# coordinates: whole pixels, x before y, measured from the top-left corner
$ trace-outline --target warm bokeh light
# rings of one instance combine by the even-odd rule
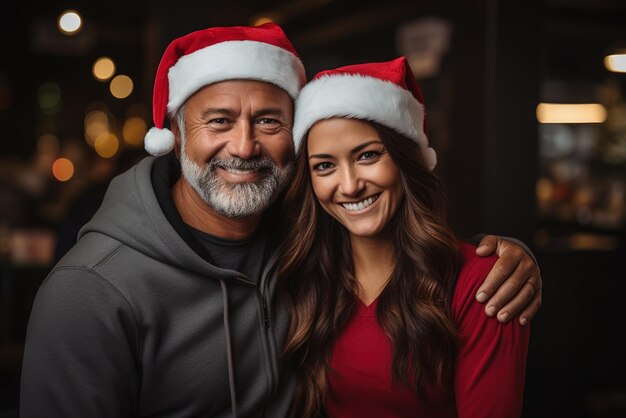
[[[52,174],[57,180],[62,182],[67,181],[73,177],[74,171],[74,165],[69,159],[65,158],[57,158],[52,165]]]
[[[58,27],[60,31],[64,34],[69,35],[74,35],[80,32],[82,25],[82,19],[80,15],[77,11],[73,10],[67,10],[61,14],[58,20]]]
[[[552,183],[550,180],[543,178],[538,181],[536,185],[536,195],[539,201],[543,202],[551,199],[553,195],[554,191]]]
[[[115,64],[110,57],[100,57],[94,64],[92,70],[94,76],[97,80],[102,81],[106,81],[110,79],[114,75],[115,71]]]
[[[259,26],[266,23],[270,23],[274,21],[271,18],[267,17],[258,17],[253,23],[254,26]]]
[[[86,115],[84,123],[85,135],[85,140],[89,145],[94,146],[96,138],[100,135],[109,131],[109,122],[107,114],[102,111],[97,110],[90,112]]]
[[[607,112],[605,107],[600,104],[595,103],[581,104],[567,104],[545,103],[540,103],[536,109],[536,114],[537,120],[541,123],[560,123],[564,124],[587,123],[601,123],[605,121],[607,117]]]
[[[609,71],[621,73],[626,73],[626,54],[614,54],[605,57],[604,62],[605,66]]]
[[[119,141],[116,135],[110,132],[106,132],[99,135],[96,139],[94,145],[95,150],[98,155],[103,158],[111,158],[118,152],[119,148]]]
[[[119,99],[123,99],[127,97],[132,93],[133,89],[133,82],[131,78],[125,75],[118,75],[111,80],[110,87],[110,91],[113,96]]]
[[[147,125],[145,121],[141,118],[137,117],[130,117],[124,122],[123,129],[123,138],[124,142],[132,146],[140,146],[143,142],[143,140],[147,131]]]

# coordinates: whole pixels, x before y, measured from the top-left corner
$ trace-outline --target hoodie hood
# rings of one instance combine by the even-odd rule
[[[79,239],[85,235],[94,232],[109,236],[142,253],[163,263],[183,267],[188,270],[204,274],[210,273],[213,277],[221,279],[233,276],[225,270],[219,269],[202,257],[189,246],[167,219],[157,199],[151,179],[151,173],[157,159],[149,156],[124,173],[114,178],[111,182],[100,207],[94,216],[79,232]]]

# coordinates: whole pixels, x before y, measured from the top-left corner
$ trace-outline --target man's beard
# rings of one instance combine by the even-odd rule
[[[186,180],[204,201],[217,212],[228,217],[243,217],[260,214],[271,205],[275,199],[286,186],[293,170],[293,161],[281,169],[273,159],[256,157],[246,160],[237,157],[225,158],[213,158],[204,166],[197,164],[187,157],[185,150],[185,141],[183,137],[182,142],[180,162],[183,176]],[[259,171],[260,179],[254,182],[242,183],[229,183],[216,173],[217,168],[228,170],[247,170]]]

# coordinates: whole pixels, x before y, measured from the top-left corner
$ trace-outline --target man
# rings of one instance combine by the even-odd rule
[[[293,100],[305,82],[304,68],[291,44],[278,26],[269,24],[258,27],[211,28],[177,39],[167,48],[156,75],[153,110],[155,126],[146,137],[146,149],[153,154],[166,154],[175,148],[175,155],[146,159],[113,181],[97,214],[81,231],[78,242],[50,274],[39,290],[29,323],[22,378],[21,415],[25,417],[97,416],[108,417],[146,416],[287,417],[294,384],[279,362],[281,349],[287,330],[288,316],[276,294],[277,229],[281,220],[272,204],[289,179],[293,155],[292,135]],[[494,274],[484,289],[486,299],[511,271],[515,273],[495,295],[500,299],[487,302],[495,311],[514,296],[504,310],[511,316],[529,303],[533,287],[540,286],[539,272],[523,251],[491,236],[482,251],[488,253],[501,246],[501,274]],[[530,320],[541,300],[537,296],[522,314]],[[171,121],[171,131],[164,128],[166,112]]]

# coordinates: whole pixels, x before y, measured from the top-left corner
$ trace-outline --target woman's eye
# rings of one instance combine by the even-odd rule
[[[360,161],[361,160],[367,160],[375,158],[379,156],[380,154],[379,152],[375,151],[367,151],[363,153],[359,156]]]
[[[313,166],[313,170],[316,171],[326,171],[332,168],[333,166],[333,164],[328,162],[323,162],[316,164]]]

